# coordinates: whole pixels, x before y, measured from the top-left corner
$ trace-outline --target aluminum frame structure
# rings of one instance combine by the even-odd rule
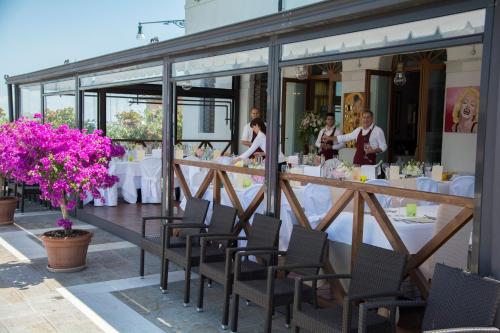
[[[182,80],[260,72],[268,72],[268,108],[267,112],[269,131],[267,146],[269,153],[266,162],[266,193],[267,213],[273,215],[277,213],[280,190],[277,181],[277,164],[278,159],[281,68],[287,66],[322,63],[348,59],[418,51],[477,43],[483,43],[483,52],[481,77],[480,124],[477,143],[476,172],[476,207],[473,232],[472,270],[485,275],[500,277],[500,261],[495,263],[494,256],[500,249],[500,225],[495,224],[494,207],[500,196],[500,156],[500,118],[497,114],[497,107],[500,103],[500,43],[493,42],[500,40],[500,5],[493,0],[446,0],[442,1],[422,0],[340,0],[322,2],[307,6],[170,40],[42,70],[6,78],[9,91],[9,113],[16,119],[20,114],[20,85],[70,77],[76,77],[78,90],[80,76],[100,71],[112,70],[159,60],[163,65],[163,104],[164,108],[163,139],[164,159],[163,174],[166,184],[162,202],[164,214],[172,210],[173,171],[171,162],[173,157],[173,118],[176,82]],[[281,44],[372,29],[391,25],[444,16],[479,9],[486,9],[484,32],[467,36],[395,46],[284,61],[280,59]],[[268,66],[239,69],[176,78],[172,78],[172,65],[176,62],[237,52],[262,47],[269,47]],[[80,94],[75,94],[79,122],[81,127],[82,99]]]

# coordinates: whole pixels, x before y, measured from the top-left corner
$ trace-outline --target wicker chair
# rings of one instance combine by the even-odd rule
[[[359,332],[366,332],[368,319],[372,310],[381,307],[392,309],[396,307],[426,307],[422,325],[422,331],[431,333],[448,332],[499,332],[498,328],[493,327],[500,297],[500,281],[482,277],[474,274],[467,273],[457,268],[453,268],[442,264],[437,264],[433,276],[431,290],[427,302],[421,301],[380,301],[368,302],[360,306]]]
[[[203,308],[204,282],[206,278],[221,284],[224,286],[224,301],[222,323],[222,329],[228,329],[229,309],[230,295],[232,291],[233,275],[234,266],[233,263],[234,255],[237,251],[248,250],[276,250],[278,245],[279,233],[281,222],[279,219],[259,214],[255,214],[250,231],[247,238],[234,236],[230,237],[224,237],[206,236],[202,238],[201,249],[201,263],[199,268],[200,280],[200,284],[197,308],[200,313]],[[243,240],[248,240],[245,247],[226,248],[226,262],[209,262],[205,259],[206,247],[209,242],[224,240],[232,241]],[[246,275],[247,279],[265,278],[269,259],[263,260],[259,263],[254,261],[248,260],[241,262],[242,275]]]
[[[171,261],[185,270],[184,306],[189,306],[190,298],[191,268],[199,266],[201,252],[200,241],[200,237],[204,235],[209,236],[218,236],[222,237],[232,235],[237,213],[236,209],[231,207],[215,204],[209,225],[192,223],[183,223],[179,224],[173,223],[166,224],[167,232],[164,261],[163,264],[164,270],[163,272],[165,279],[162,289],[167,290],[168,272],[169,261]],[[215,261],[224,262],[225,258],[225,243],[215,242],[205,248],[205,260],[210,262]],[[171,234],[168,229],[174,229],[180,228],[186,236],[186,246],[170,246]]]
[[[293,301],[294,291],[294,281],[288,274],[308,275],[316,274],[323,265],[327,240],[327,234],[319,231],[309,230],[297,225],[294,225],[287,251],[271,251],[267,250],[243,251],[236,254],[235,263],[232,308],[231,332],[236,332],[237,328],[239,300],[241,296],[266,309],[264,332],[271,332],[272,326],[272,315],[276,306],[285,306],[287,327],[290,323],[290,307]],[[242,257],[250,255],[263,255],[270,254],[276,256],[280,255],[284,256],[283,265],[269,266],[266,279],[256,279],[248,280],[242,278]],[[313,289],[309,287],[304,292],[304,297],[311,298]],[[284,272],[284,278],[277,278],[277,271]]]
[[[400,296],[399,291],[407,256],[396,252],[366,244],[361,244],[359,248],[357,258],[350,274],[332,274],[297,278],[295,286],[295,296],[293,314],[293,324],[296,333],[302,328],[315,332],[352,332],[357,329],[358,317],[358,310],[355,304],[371,298]],[[302,302],[302,292],[305,281],[312,281],[314,288],[319,280],[330,280],[332,279],[350,279],[349,289],[343,303],[331,308],[319,309],[315,306]],[[374,313],[370,313],[366,323],[373,328],[378,328],[382,332],[389,332],[395,329],[390,327],[390,321]]]
[[[170,222],[176,220],[184,222],[197,224],[200,225],[204,223],[210,203],[208,201],[196,198],[191,198],[187,200],[186,207],[183,217],[171,217],[159,216],[143,217],[142,220],[140,247],[140,276],[144,277],[144,263],[145,251],[147,251],[158,256],[162,256],[162,235],[165,234],[166,228],[162,228],[161,234],[150,235],[146,235],[146,226],[148,222],[155,221],[166,221]],[[186,243],[186,238],[182,235],[179,237],[170,237],[170,247],[180,246],[185,247]]]

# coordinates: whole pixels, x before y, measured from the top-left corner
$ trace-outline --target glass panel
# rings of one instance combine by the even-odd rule
[[[72,79],[57,81],[43,84],[44,89],[44,91],[43,89],[44,94],[73,91],[74,93],[75,87],[75,79],[71,78]]]
[[[268,62],[268,48],[257,49],[244,51],[221,55],[197,59],[187,61],[179,62],[173,64],[173,76],[176,77],[208,73],[230,70],[263,66],[267,66]]]
[[[189,80],[189,86],[192,87],[210,88],[227,89],[232,89],[232,79],[231,75],[226,77],[222,77],[210,78],[195,80]],[[176,85],[184,87],[185,85],[188,81],[178,81]]]
[[[129,67],[121,69],[117,71],[101,73],[97,73],[80,78],[80,85],[83,87],[87,87],[105,85],[110,85],[123,82],[141,80],[162,78],[163,66],[161,65],[145,67],[142,65],[141,67],[137,66]]]
[[[386,47],[424,42],[483,33],[484,29],[485,9],[473,11],[430,19],[373,29],[293,43],[283,45],[282,50],[282,59],[287,60],[319,56]]]
[[[162,136],[162,123],[163,117],[161,100],[161,96],[134,95],[118,94],[108,94],[106,101],[106,133],[111,139],[144,141],[145,140],[161,140]]]
[[[177,101],[177,120],[176,141],[190,145],[197,146],[201,143],[209,142],[215,149],[223,150],[231,140],[231,128],[233,121],[231,116],[232,106],[232,102],[230,99],[214,98],[205,98],[179,97]]]
[[[75,129],[76,125],[75,97],[75,95],[50,95],[44,97],[45,99],[44,121],[51,124],[56,127],[66,124]]]
[[[91,134],[98,126],[97,118],[98,120],[98,98],[97,93],[92,93],[85,92],[83,101],[84,105],[83,109],[84,109],[83,121],[84,119],[83,128],[86,129]]]
[[[444,70],[431,70],[429,78],[428,97],[428,107],[426,127],[426,132],[424,158],[426,162],[435,163],[441,163],[443,128],[443,113],[444,97],[446,74]]]
[[[405,72],[407,81],[405,85],[401,87],[396,86],[394,89],[394,101],[395,105],[393,127],[393,134],[389,145],[393,151],[393,162],[400,160],[404,162],[411,158],[415,157],[417,145],[418,118],[420,97],[419,93],[420,81],[420,72]]]
[[[303,150],[304,144],[301,139],[298,129],[304,114],[306,102],[306,83],[290,82],[286,82],[285,111],[286,116],[285,123],[285,153],[287,156]]]
[[[28,118],[33,118],[35,114],[41,114],[41,87],[40,83],[35,85],[23,86],[20,87],[20,112],[21,116],[24,116]]]
[[[388,120],[390,105],[390,92],[392,81],[392,76],[388,75],[380,75],[374,74],[370,75],[370,109],[374,114],[376,125],[380,127],[386,133],[388,133]],[[377,160],[387,160],[387,151],[377,155]]]

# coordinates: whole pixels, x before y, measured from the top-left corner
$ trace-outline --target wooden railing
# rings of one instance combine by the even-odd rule
[[[209,162],[175,159],[174,162],[174,172],[179,182],[181,189],[188,198],[191,197],[202,198],[205,194],[209,186],[213,181],[213,202],[220,203],[221,199],[220,191],[222,184],[234,208],[236,207],[239,221],[236,227],[237,234],[243,229],[247,234],[250,227],[248,221],[264,199],[265,187],[263,184],[255,197],[245,210],[244,209],[228,176],[228,172],[243,174],[254,176],[264,176],[264,170],[238,167]],[[182,171],[181,165],[199,167],[208,169],[208,172],[194,195],[192,194]]]
[[[359,246],[362,242],[363,235],[365,201],[373,216],[394,250],[407,254],[408,258],[405,274],[409,275],[418,287],[425,298],[429,292],[429,284],[418,267],[423,263],[464,226],[468,222],[473,218],[474,201],[470,198],[391,187],[373,185],[350,181],[344,181],[286,173],[280,173],[280,186],[288,200],[292,210],[296,216],[299,223],[306,228],[312,228],[299,203],[290,185],[290,181],[323,185],[344,189],[344,192],[314,229],[325,231],[352,200],[354,199],[351,266],[354,262]],[[380,194],[404,198],[452,205],[462,207],[458,214],[439,231],[415,254],[411,255],[375,195]]]
[[[317,225],[316,230],[326,231],[349,203],[353,200],[353,223],[351,265],[353,264],[359,247],[363,238],[365,203],[394,250],[407,254],[408,258],[405,272],[416,284],[425,298],[429,292],[429,285],[419,267],[464,226],[468,222],[473,218],[474,206],[474,201],[470,198],[391,187],[372,185],[359,182],[321,178],[289,173],[280,173],[279,181],[280,187],[287,199],[291,209],[302,227],[313,229],[306,215],[290,184],[291,181],[329,186],[336,188],[344,189],[343,193]],[[410,254],[407,248],[376,197],[376,194],[459,206],[461,210],[416,253]],[[239,222],[237,232],[242,229],[248,232],[248,220],[253,214],[264,198],[265,186],[261,187],[258,193],[246,210],[242,206],[227,173],[235,173],[264,176],[264,170],[237,167],[208,162],[175,159],[174,164],[174,170],[180,185],[186,196],[193,196],[181,170],[181,165],[202,167],[209,170],[206,176],[194,195],[194,197],[202,198],[209,186],[213,182],[213,198],[214,202],[220,203],[220,189],[223,185],[233,206],[238,210]],[[330,285],[332,293],[341,297],[344,291],[338,282],[334,282]],[[325,269],[326,273],[335,273],[331,264],[328,260]]]

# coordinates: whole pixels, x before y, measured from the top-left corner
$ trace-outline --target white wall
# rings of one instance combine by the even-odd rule
[[[482,50],[482,45],[475,45],[475,55],[473,47],[471,45],[451,48],[447,48],[446,77],[446,88],[453,87],[480,86],[480,77]],[[442,163],[445,169],[457,172],[470,173],[474,173],[475,171],[477,134],[471,133],[449,133],[443,132],[442,159]],[[445,105],[443,107],[443,118],[444,114]]]
[[[185,27],[186,34],[190,34],[252,19],[272,14],[277,13],[279,0],[186,0],[185,5]],[[325,0],[283,0],[283,10],[291,9],[323,1]]]
[[[238,22],[249,20],[254,18],[276,13],[278,9],[278,0],[190,0],[186,0],[185,9],[185,28],[186,34],[190,34],[219,27]]]

